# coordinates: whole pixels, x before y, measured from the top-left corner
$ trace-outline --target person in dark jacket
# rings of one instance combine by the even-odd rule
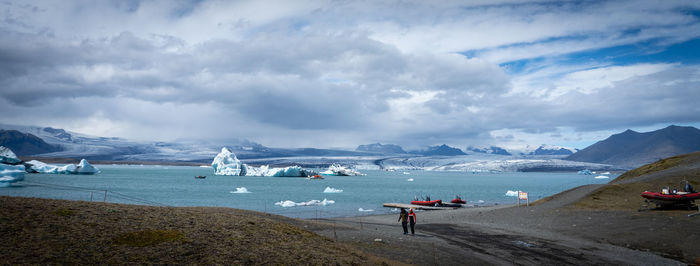
[[[408,217],[410,225],[411,230],[411,234],[414,235],[415,233],[415,232],[414,228],[417,220],[416,221],[416,216],[413,210],[413,208],[411,208],[408,213]]]
[[[404,234],[408,234],[407,224],[408,222],[408,214],[404,208],[401,208],[400,216],[398,220],[399,221],[401,221],[404,233]]]

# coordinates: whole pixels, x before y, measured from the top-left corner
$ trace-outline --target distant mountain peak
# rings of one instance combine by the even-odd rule
[[[419,154],[427,156],[448,156],[467,155],[460,149],[451,147],[445,144],[440,145],[427,147],[427,149],[423,151],[413,152]]]
[[[505,149],[497,146],[480,147],[470,146],[465,149],[469,151],[480,153],[490,154],[507,155],[513,155]]]
[[[606,139],[598,142],[566,158],[568,160],[609,164],[627,167],[637,167],[660,159],[682,154],[688,153],[700,150],[700,130],[691,126],[681,126],[671,125],[665,128],[654,131],[641,133],[636,132],[629,129],[621,133],[612,135]]]
[[[49,144],[42,139],[32,134],[22,132],[15,130],[0,130],[0,146],[4,146],[10,149],[20,156],[25,155],[31,155],[59,151],[63,149],[61,147]]]

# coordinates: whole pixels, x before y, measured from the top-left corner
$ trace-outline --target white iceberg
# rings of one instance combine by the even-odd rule
[[[0,163],[7,164],[17,164],[21,162],[21,160],[16,156],[12,150],[6,147],[2,146],[0,146]]]
[[[343,191],[344,190],[332,188],[330,187],[326,187],[324,191],[322,192],[325,193],[342,193]]]
[[[596,179],[606,179],[610,178],[607,176],[602,175],[594,177]]]
[[[346,168],[338,164],[331,164],[327,170],[323,172],[320,173],[324,175],[341,176],[356,176],[365,175],[359,172],[348,168]]]
[[[236,191],[232,191],[229,193],[252,193],[248,191],[246,187],[239,187],[235,189],[237,190]]]
[[[228,148],[224,147],[219,154],[218,153],[211,164],[215,171],[214,175],[241,176],[260,176],[283,177],[307,177],[315,174],[313,171],[307,170],[299,166],[291,166],[283,168],[271,168],[267,165],[263,165],[259,167],[248,166],[240,161],[233,152],[231,152]]]
[[[76,174],[95,174],[100,172],[100,170],[92,165],[86,160],[85,159],[81,159],[81,160],[77,166],[77,168],[75,171]]]
[[[608,172],[603,172],[599,174],[603,175],[609,175],[612,173]]]
[[[100,170],[92,165],[85,159],[81,159],[80,163],[78,165],[72,164],[68,164],[64,166],[58,166],[47,164],[40,161],[32,160],[25,163],[30,166],[27,172],[34,173],[57,174],[84,174],[88,175],[95,174],[100,172]]]
[[[512,197],[517,197],[518,195],[518,191],[516,191],[508,190],[505,194],[505,196]]]
[[[293,201],[289,200],[277,202],[274,204],[282,207],[286,207],[307,206],[324,206],[329,205],[334,203],[336,202],[332,200],[328,200],[324,198],[325,199],[321,201],[319,200],[312,200],[305,202],[301,202],[297,203]]]
[[[411,182],[415,180],[413,178],[409,178],[405,181]]]
[[[361,212],[372,212],[376,210],[371,209],[367,209],[359,208],[358,211]]]
[[[581,170],[577,172],[577,174],[582,175],[591,175],[594,173],[588,169],[583,169],[585,170]]]
[[[211,164],[215,171],[214,175],[240,176],[245,176],[247,172],[246,165],[241,162],[237,158],[227,147],[223,147],[221,151],[214,159]]]
[[[10,186],[10,184],[15,182],[24,180],[25,172],[25,165],[16,165],[0,164],[0,187],[5,187]]]

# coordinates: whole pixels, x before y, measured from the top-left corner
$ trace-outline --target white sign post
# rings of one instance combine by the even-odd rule
[[[520,200],[526,200],[526,203],[528,207],[529,205],[528,193],[527,192],[519,191],[518,192],[518,206],[520,206]]]

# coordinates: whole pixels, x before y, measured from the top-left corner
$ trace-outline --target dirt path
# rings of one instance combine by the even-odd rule
[[[605,236],[616,238],[624,243],[626,237],[634,239],[634,233],[623,230],[618,234],[609,228],[623,227],[630,218],[616,213],[602,212],[579,212],[568,210],[564,207],[599,187],[594,185],[575,188],[534,207],[498,206],[438,211],[417,212],[418,220],[416,236],[403,235],[400,225],[397,221],[398,215],[384,215],[342,218],[326,220],[324,225],[311,229],[320,234],[339,241],[352,244],[368,252],[410,263],[420,264],[471,265],[543,265],[617,264],[628,265],[683,265],[684,263],[649,252],[631,249],[618,242],[605,240]],[[665,254],[669,257],[684,257],[672,254]],[[609,229],[601,229],[605,225]]]

